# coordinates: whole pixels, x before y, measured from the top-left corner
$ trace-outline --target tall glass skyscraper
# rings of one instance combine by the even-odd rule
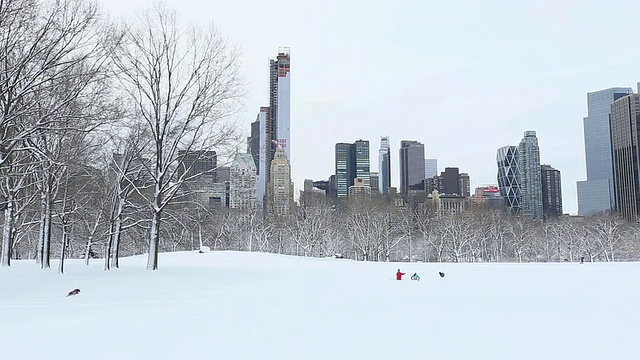
[[[534,219],[542,219],[543,214],[542,193],[540,158],[538,142],[535,131],[526,131],[523,138],[520,143],[518,148],[519,156],[519,166],[521,177],[520,185],[522,193],[522,208],[523,212],[529,215]]]
[[[388,136],[382,136],[380,141],[379,158],[379,181],[378,185],[380,194],[386,195],[390,186],[391,182],[391,175],[390,152],[390,141]]]
[[[402,140],[400,148],[400,192],[403,194],[409,194],[410,191],[425,191],[425,149],[423,144],[417,141]]]
[[[438,175],[438,172],[437,159],[425,159],[425,178],[428,179],[433,177],[434,176]]]
[[[354,143],[338,143],[335,147],[335,166],[336,194],[338,198],[346,198],[348,195],[349,187],[354,186],[354,178],[363,179],[365,186],[370,186],[370,149],[368,140],[358,140]]]
[[[616,201],[613,180],[613,169],[610,120],[611,104],[615,101],[633,92],[632,88],[611,88],[587,94],[588,116],[583,119],[583,124],[585,144],[585,153],[587,180],[577,182],[578,210],[578,215],[589,215],[604,211],[610,211],[616,208]]]

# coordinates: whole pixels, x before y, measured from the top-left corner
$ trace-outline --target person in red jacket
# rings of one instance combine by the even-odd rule
[[[396,274],[396,279],[398,280],[402,280],[402,276],[406,274],[404,273],[402,273],[399,268]]]

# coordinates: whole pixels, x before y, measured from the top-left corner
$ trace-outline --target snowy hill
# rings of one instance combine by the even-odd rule
[[[11,359],[479,359],[629,359],[640,357],[640,263],[478,264],[368,263],[339,259],[313,259],[258,253],[218,252],[199,254],[194,252],[160,254],[160,271],[145,271],[146,257],[122,258],[120,270],[105,273],[98,261],[87,267],[80,261],[68,260],[65,275],[39,270],[33,262],[16,261],[10,269],[0,269],[0,342],[3,346],[2,358]],[[407,274],[401,282],[393,279],[398,268]],[[65,297],[74,287],[82,289],[78,296]],[[408,280],[415,271],[421,276],[421,282]],[[438,276],[439,270],[446,273],[444,279]]]

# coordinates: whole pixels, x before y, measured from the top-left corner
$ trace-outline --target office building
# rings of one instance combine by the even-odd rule
[[[640,94],[632,94],[614,101],[611,107],[611,126],[613,157],[614,185],[616,197],[616,210],[621,216],[629,221],[638,221],[638,215],[640,207],[640,135],[638,129],[640,122]]]
[[[370,175],[369,142],[366,140],[358,140],[353,143],[339,143],[335,145],[335,172],[336,192],[337,198],[347,198],[349,193],[349,187],[354,186],[354,179],[362,179],[369,187],[370,181]]]
[[[425,179],[428,179],[433,177],[434,176],[438,175],[438,172],[437,159],[425,159]]]
[[[418,141],[402,140],[400,146],[399,155],[400,177],[400,193],[406,195],[414,191],[425,192],[425,152],[424,145]]]
[[[584,140],[585,142],[586,180],[577,182],[578,210],[578,215],[589,215],[601,212],[608,212],[616,208],[616,200],[613,179],[613,168],[610,120],[611,103],[634,92],[631,88],[611,88],[604,90],[588,93],[587,98],[588,116],[583,119]]]
[[[498,186],[500,190],[500,193],[504,200],[505,210],[510,213],[515,214],[520,213],[521,209],[522,195],[520,187],[519,153],[517,146],[505,146],[498,149],[496,158],[498,170],[497,177]]]

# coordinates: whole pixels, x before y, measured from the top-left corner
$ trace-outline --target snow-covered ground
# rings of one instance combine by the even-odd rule
[[[145,256],[122,259],[120,270],[105,273],[99,260],[87,267],[80,261],[68,260],[65,275],[39,270],[34,262],[16,261],[10,269],[0,269],[0,355],[2,359],[408,359],[640,359],[640,263],[483,264],[369,263],[340,259],[314,259],[257,253],[218,252],[202,253],[161,253],[158,272],[145,271]],[[401,282],[393,279],[398,267],[408,274]],[[80,287],[81,295],[66,298],[67,291]],[[421,275],[421,282],[408,280],[413,271]],[[439,270],[446,273],[444,279],[438,276]]]

